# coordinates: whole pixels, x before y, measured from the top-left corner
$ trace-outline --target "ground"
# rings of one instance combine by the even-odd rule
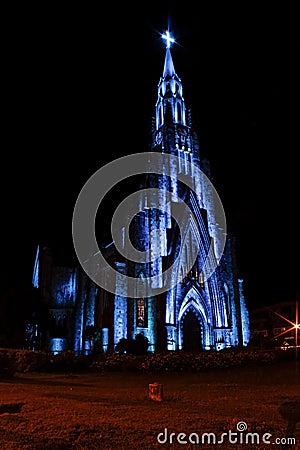
[[[260,442],[265,432],[273,436],[267,438],[272,443],[278,438],[287,438],[287,420],[281,416],[279,409],[286,402],[300,400],[300,390],[299,363],[287,362],[265,366],[210,370],[199,373],[168,373],[158,374],[114,373],[40,374],[36,373],[18,374],[12,378],[0,379],[0,450],[64,450],[122,449],[126,450],[166,448],[203,448],[240,449],[273,448],[267,444],[230,444],[226,434],[222,444],[206,445],[209,436],[205,436],[205,444],[201,444],[202,433],[214,433],[219,441],[223,432],[236,432],[238,422],[240,427],[239,439],[247,433],[258,433]],[[163,385],[163,400],[159,402],[149,399],[148,393],[149,383],[157,382]],[[298,444],[289,447],[273,444],[275,448],[299,448],[300,431],[298,422],[295,433]],[[201,443],[195,444],[198,435]]]

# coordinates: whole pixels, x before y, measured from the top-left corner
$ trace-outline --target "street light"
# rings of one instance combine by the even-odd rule
[[[298,320],[298,299],[296,302],[296,307],[295,322],[293,322],[287,318],[278,313],[274,311],[271,311],[275,314],[284,320],[292,325],[291,327],[277,335],[276,334],[276,339],[284,334],[285,334],[293,330],[295,330],[295,347],[297,352],[298,344],[298,331],[300,328],[300,324]]]

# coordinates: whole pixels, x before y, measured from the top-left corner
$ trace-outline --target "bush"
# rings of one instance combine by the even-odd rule
[[[76,356],[74,351],[70,350],[66,350],[59,353],[51,357],[49,371],[54,372],[76,372],[86,370],[89,368],[92,362],[92,356],[88,355],[84,355]]]
[[[141,367],[144,372],[154,372],[171,371],[175,372],[186,371],[196,371],[196,372],[208,369],[231,367],[238,367],[247,366],[255,364],[270,364],[277,361],[277,357],[274,351],[257,351],[245,349],[234,349],[232,348],[219,351],[204,351],[197,353],[189,353],[181,351],[168,352],[150,355],[146,357]]]
[[[13,356],[13,352],[11,350],[5,349],[0,349],[0,377],[13,376],[16,372],[16,365],[15,360]]]
[[[66,351],[53,355],[49,353],[40,351],[28,350],[0,349],[0,376],[14,375],[15,373],[38,372],[70,372],[87,370],[90,366],[93,360],[91,356],[86,355],[78,356],[77,357],[73,351]]]
[[[74,352],[69,350],[53,355],[45,352],[29,350],[0,349],[0,376],[12,376],[17,372],[21,373],[28,372],[77,372],[85,370],[91,370],[99,372],[108,371],[138,371],[146,373],[171,371],[175,372],[192,371],[197,372],[209,369],[272,364],[277,362],[295,360],[295,351],[258,350],[246,348],[232,348],[219,351],[204,351],[197,353],[189,353],[181,351],[168,351],[160,353],[146,353],[148,346],[148,339],[143,336],[137,335],[135,340],[119,340],[119,353],[105,353],[95,357],[89,355],[75,356]]]
[[[97,372],[113,372],[132,371],[136,371],[140,370],[140,362],[135,355],[119,354],[107,354],[106,357],[100,359],[95,360],[91,365],[91,369]]]
[[[141,333],[140,333],[135,336],[135,339],[129,339],[122,338],[116,346],[116,352],[122,354],[127,353],[125,354],[138,355],[144,355],[148,353],[149,341],[147,337],[146,337]]]
[[[49,356],[46,352],[29,350],[16,350],[14,353],[14,358],[17,372],[23,373],[28,372],[46,372],[49,368],[50,363]]]

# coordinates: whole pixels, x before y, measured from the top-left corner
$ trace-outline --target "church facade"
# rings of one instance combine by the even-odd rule
[[[175,71],[169,38],[167,44],[162,77],[159,81],[152,131],[151,151],[160,157],[162,170],[159,174],[147,173],[138,189],[141,193],[139,210],[131,224],[131,241],[136,250],[156,255],[151,260],[134,262],[122,257],[112,242],[100,250],[117,272],[125,276],[115,280],[115,292],[93,281],[80,264],[70,267],[54,265],[51,250],[45,247],[38,247],[33,276],[33,285],[39,289],[49,313],[49,323],[45,344],[50,351],[57,352],[72,348],[78,355],[91,352],[91,344],[86,332],[91,327],[98,330],[102,350],[114,352],[121,339],[133,338],[141,333],[148,339],[150,351],[177,350],[193,351],[218,350],[235,346],[247,346],[250,337],[248,312],[243,292],[243,281],[239,278],[235,255],[235,240],[229,236],[217,217],[212,186],[208,181],[210,177],[208,164],[201,160],[197,135],[192,125],[191,112],[186,108],[181,80]],[[137,290],[135,295],[129,292],[126,277],[136,278],[144,288]],[[178,218],[175,213],[183,202],[187,208]],[[145,196],[143,189],[157,191],[159,195]],[[167,270],[169,275],[167,282],[163,275]],[[120,237],[125,230],[120,228]],[[208,269],[213,264],[213,270]]]

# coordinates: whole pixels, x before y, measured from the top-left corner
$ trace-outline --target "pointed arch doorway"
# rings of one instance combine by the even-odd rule
[[[199,319],[192,309],[189,309],[183,318],[182,329],[183,343],[182,347],[184,351],[189,352],[198,352],[203,349],[202,344],[201,327]]]

